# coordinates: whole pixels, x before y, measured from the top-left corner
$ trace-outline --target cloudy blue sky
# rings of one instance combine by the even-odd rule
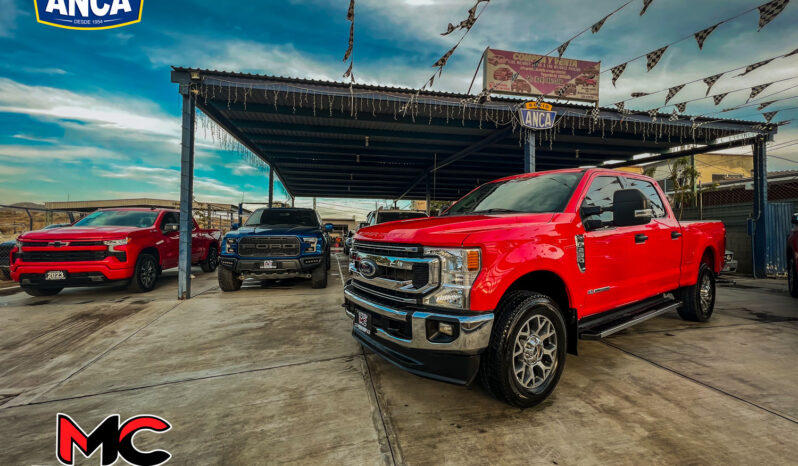
[[[73,31],[37,24],[32,0],[0,0],[0,202],[137,197],[178,198],[180,100],[168,73],[172,65],[338,80],[345,68],[340,60],[346,47],[348,27],[345,16],[349,0],[247,0],[145,1],[142,22],[127,27],[102,31]],[[431,73],[430,65],[451,46],[456,36],[440,37],[448,22],[460,21],[474,0],[357,0],[355,72],[359,82],[419,87]],[[756,11],[717,28],[700,52],[692,39],[671,47],[657,68],[646,74],[643,60],[631,63],[615,89],[602,74],[601,103],[607,106],[632,92],[657,90],[785,53],[798,47],[798,4],[792,4],[777,18],[758,33]],[[624,2],[620,0],[493,0],[434,87],[464,93],[485,46],[543,54]],[[566,57],[601,61],[604,70],[754,6],[765,0],[655,0],[645,16],[638,16],[642,0],[634,3],[609,19],[597,35],[586,34],[570,44]],[[236,154],[223,151],[199,129],[195,188],[198,200],[230,202],[262,202],[268,194],[264,174],[243,162]],[[718,92],[798,76],[797,55],[774,62],[744,77],[723,77],[712,90]],[[798,145],[773,151],[768,167],[773,170],[798,169]],[[798,139],[798,123],[782,127],[776,142]],[[697,82],[681,92],[680,99],[702,96],[706,87]],[[660,105],[661,95],[627,104],[643,110]],[[762,120],[754,107],[723,115]],[[797,79],[772,85],[762,96],[798,85]],[[689,114],[712,112],[711,102],[688,105]],[[721,107],[745,102],[746,92],[729,95]],[[776,121],[798,118],[798,110],[779,112]],[[771,109],[798,107],[798,98],[773,105]],[[781,93],[779,97],[798,96],[798,87]],[[285,196],[278,186],[277,199]]]

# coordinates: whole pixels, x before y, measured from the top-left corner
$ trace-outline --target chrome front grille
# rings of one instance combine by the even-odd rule
[[[350,271],[353,279],[362,291],[370,292],[382,298],[403,302],[414,302],[420,297],[436,288],[439,284],[440,278],[440,262],[439,258],[429,257],[404,257],[393,255],[397,252],[403,251],[410,254],[415,246],[391,245],[390,249],[384,245],[380,245],[383,251],[390,252],[390,255],[380,255],[365,251],[377,250],[371,243],[369,249],[362,247],[363,243],[359,243],[358,249],[353,252],[350,264]]]
[[[387,256],[398,257],[419,258],[423,257],[423,247],[414,245],[393,244],[355,240],[351,249],[356,252],[362,252],[368,254]]]
[[[287,236],[285,237],[245,237],[241,239],[238,245],[238,255],[241,257],[292,257],[300,255],[300,241],[298,237]]]

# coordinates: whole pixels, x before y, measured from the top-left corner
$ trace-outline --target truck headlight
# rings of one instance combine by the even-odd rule
[[[224,241],[224,252],[227,254],[234,254],[235,252],[236,238],[226,238]]]
[[[436,291],[423,298],[423,303],[427,305],[460,309],[468,309],[471,288],[481,269],[481,251],[477,249],[443,248],[424,248],[424,256],[435,256],[439,258],[441,271],[440,286]]]
[[[303,237],[302,240],[305,244],[304,252],[319,252],[318,247],[319,249],[320,243],[318,237]]]
[[[130,240],[130,238],[124,238],[126,239],[112,240],[107,240],[102,242],[107,246],[109,251],[119,250],[117,248],[117,247],[126,245]]]

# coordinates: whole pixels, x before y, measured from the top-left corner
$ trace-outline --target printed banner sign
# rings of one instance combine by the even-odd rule
[[[81,30],[97,30],[121,27],[140,22],[143,8],[143,0],[34,0],[34,4],[37,21],[40,23],[61,28]]]
[[[538,96],[538,95],[592,102],[599,102],[599,84],[600,62],[594,62],[491,49],[486,49],[484,58],[483,75],[484,87],[494,93]],[[557,91],[562,90],[561,95]]]

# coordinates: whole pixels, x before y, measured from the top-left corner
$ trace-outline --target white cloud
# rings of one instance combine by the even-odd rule
[[[94,171],[98,175],[105,178],[128,179],[143,183],[164,187],[169,192],[177,192],[180,184],[180,171],[176,169],[155,167],[113,165],[106,169],[101,169]],[[227,200],[241,195],[241,190],[221,183],[212,178],[194,176],[194,189],[198,196],[208,195],[225,196]]]
[[[17,0],[0,0],[0,26],[0,37],[13,37],[16,26],[16,17],[20,12],[15,4]]]
[[[123,156],[117,153],[101,148],[86,146],[54,145],[43,146],[35,145],[0,145],[0,158],[6,158],[10,162],[18,162],[22,160],[46,165],[49,161],[56,160],[68,162],[121,159]]]

